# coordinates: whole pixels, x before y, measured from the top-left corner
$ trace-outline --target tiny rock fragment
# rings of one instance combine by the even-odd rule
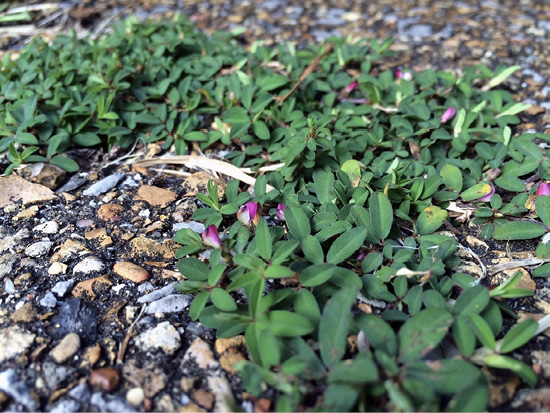
[[[53,263],[52,263],[48,270],[48,274],[53,275],[61,274],[65,274],[67,270],[68,266],[66,264],[59,262],[55,262]]]
[[[13,221],[16,223],[20,221],[28,219],[33,217],[38,213],[39,207],[35,205],[20,211],[15,217],[14,215]]]
[[[124,211],[124,207],[118,204],[113,203],[109,203],[103,205],[98,209],[97,214],[99,218],[103,220],[112,222],[120,220],[120,216]]]
[[[149,274],[147,270],[137,265],[126,261],[122,261],[115,264],[113,268],[113,272],[118,275],[124,278],[134,282],[139,283],[145,281],[149,279]]]
[[[153,206],[164,208],[172,203],[177,199],[177,195],[175,192],[154,186],[144,185],[139,188],[137,195],[136,194],[135,200],[142,200],[148,203]]]
[[[34,321],[36,316],[36,310],[31,302],[27,302],[21,307],[12,313],[10,317],[15,323],[20,323],[20,322],[24,323]]]
[[[40,184],[34,184],[16,175],[12,175],[5,177],[0,177],[0,208],[22,201],[23,204],[27,204],[35,202],[52,200],[56,198],[56,196],[52,190]]]
[[[197,389],[193,394],[196,403],[200,406],[208,410],[211,410],[214,404],[215,398],[215,396],[211,393],[203,389]]]
[[[109,280],[107,275],[103,275],[95,278],[83,281],[77,284],[71,292],[73,296],[77,298],[84,297],[92,301],[96,299],[96,293],[94,292],[94,288],[101,288],[106,287],[112,285],[112,282]]]
[[[88,274],[94,272],[101,272],[105,266],[103,262],[97,257],[92,256],[85,258],[76,265],[73,269],[73,274],[79,273]]]
[[[60,262],[65,262],[76,257],[91,253],[91,251],[85,247],[87,246],[70,238],[63,243],[50,259],[51,263],[59,261]]]
[[[101,348],[100,346],[97,342],[96,344],[87,348],[84,353],[82,357],[82,366],[93,366],[99,361],[101,354]]]
[[[95,387],[99,387],[106,391],[113,391],[118,388],[120,379],[120,375],[118,371],[114,368],[101,368],[92,371],[90,378],[90,384]]]
[[[229,338],[220,338],[216,340],[215,345],[216,352],[221,355],[231,348],[237,348],[245,346],[245,338],[243,335],[239,335]]]
[[[224,181],[206,172],[196,172],[189,176],[182,184],[182,186],[187,195],[191,196],[197,193],[208,194],[208,182],[211,180],[217,185],[218,189],[218,197],[221,201],[225,195],[225,189],[227,185]]]
[[[51,350],[50,355],[58,364],[62,364],[70,358],[77,353],[80,348],[80,336],[76,333],[69,333]]]
[[[139,388],[133,388],[128,391],[126,395],[126,399],[131,405],[135,407],[140,405],[143,401],[145,397],[145,395],[143,389]]]

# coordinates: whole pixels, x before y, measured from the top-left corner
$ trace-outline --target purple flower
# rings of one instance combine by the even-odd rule
[[[444,123],[453,118],[456,113],[456,109],[453,107],[449,107],[443,114],[441,117],[441,123]]]
[[[243,225],[249,226],[253,224],[255,225],[259,222],[261,215],[261,209],[259,204],[252,201],[249,201],[240,207],[237,213],[237,218]]]
[[[221,245],[217,228],[213,225],[210,225],[202,234],[202,240],[205,245],[214,248],[220,248]]]
[[[483,202],[489,202],[491,198],[494,194],[495,193],[495,189],[494,185],[490,183],[490,192],[487,194],[477,199],[480,201]]]
[[[353,81],[347,86],[343,89],[343,93],[346,95],[350,93],[357,88],[359,84],[358,81]]]
[[[276,214],[277,218],[282,221],[285,221],[284,212],[284,211],[286,207],[284,204],[280,203],[279,203],[277,207]]]
[[[400,69],[399,68],[396,72],[396,78],[399,79],[403,79],[407,81],[408,81],[412,80],[413,76],[412,72],[410,70],[406,70],[404,71]]]
[[[544,181],[540,183],[537,189],[536,196],[550,196],[550,186],[546,181],[545,183]]]

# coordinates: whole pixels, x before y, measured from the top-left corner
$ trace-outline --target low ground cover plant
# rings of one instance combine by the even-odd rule
[[[512,370],[531,386],[536,386],[536,374],[510,353],[524,345],[540,327],[531,319],[504,331],[504,323],[517,317],[505,299],[528,296],[530,292],[517,287],[520,273],[491,290],[469,275],[452,270],[459,262],[456,240],[438,232],[443,225],[459,225],[467,216],[448,213],[469,207],[483,237],[499,240],[540,238],[537,256],[548,258],[549,196],[549,160],[539,142],[549,137],[542,134],[513,134],[521,112],[528,108],[501,85],[518,67],[490,69],[482,65],[467,68],[458,76],[443,71],[380,70],[380,62],[391,55],[390,42],[329,38],[324,45],[309,45],[299,50],[290,43],[268,48],[259,41],[247,48],[239,45],[238,33],[202,34],[180,15],[171,23],[139,23],[131,19],[116,26],[113,33],[97,39],[58,36],[50,45],[36,38],[15,61],[5,56],[0,72],[0,152],[7,152],[6,175],[24,162],[48,162],[74,172],[79,165],[63,153],[74,147],[130,148],[136,143],[158,143],[183,155],[192,144],[204,150],[225,151],[225,159],[240,167],[256,169],[281,162],[279,169],[258,176],[252,192],[237,180],[230,181],[221,200],[216,185],[209,184],[208,194],[197,194],[201,206],[192,217],[207,227],[202,236],[189,229],[180,230],[174,239],[183,246],[177,254],[179,271],[186,277],[178,289],[194,296],[189,315],[225,338],[244,333],[251,360],[237,364],[244,389],[257,398],[270,388],[277,410],[431,410],[471,411],[487,409],[489,386],[480,366]],[[548,264],[537,268],[535,276],[549,276]]]

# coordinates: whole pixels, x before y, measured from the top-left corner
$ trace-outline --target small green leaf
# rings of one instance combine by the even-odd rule
[[[320,243],[316,237],[309,235],[303,238],[301,243],[304,254],[307,259],[314,264],[322,263],[324,259],[324,255],[323,250]]]
[[[349,326],[351,315],[350,309],[356,297],[357,292],[352,289],[341,289],[334,294],[325,305],[319,325],[318,338],[320,349],[321,357],[326,366],[330,366],[340,359],[344,355]]]
[[[257,137],[262,140],[269,140],[270,138],[270,134],[269,130],[263,121],[256,121],[252,123],[253,130]]]
[[[190,258],[183,258],[178,261],[178,268],[181,273],[187,278],[194,281],[206,281],[208,277],[210,270],[206,264],[196,258],[188,257]]]
[[[479,339],[482,344],[490,350],[494,351],[496,346],[495,338],[491,328],[487,322],[483,318],[477,314],[471,314],[468,316],[474,328],[476,335]]]
[[[478,314],[483,311],[488,304],[490,299],[489,292],[485,286],[477,285],[464,291],[457,299],[452,308],[452,313],[456,315],[461,314],[465,315]]]
[[[425,208],[420,214],[417,219],[416,225],[418,234],[423,235],[431,234],[439,228],[447,218],[448,212],[445,210],[433,205]]]
[[[222,311],[226,311],[229,312],[234,311],[238,308],[234,300],[228,292],[221,288],[216,287],[211,291],[210,296],[211,300],[215,307]]]
[[[462,190],[463,182],[462,174],[459,168],[454,165],[450,164],[446,164],[441,168],[440,174],[443,180],[443,184],[449,189],[453,191],[459,192]]]
[[[301,240],[307,236],[311,234],[311,227],[309,219],[302,209],[298,207],[287,207],[284,211],[285,219],[289,230],[292,235],[299,240]]]
[[[268,266],[265,273],[267,278],[285,278],[294,276],[294,271],[293,271],[287,267],[279,265],[272,265]]]
[[[466,190],[461,194],[463,201],[470,201],[478,199],[488,194],[492,191],[491,185],[487,183],[478,183]]]
[[[275,335],[283,337],[292,337],[305,335],[313,331],[314,328],[310,321],[304,316],[299,314],[284,310],[276,310],[268,312],[267,315],[269,326]]]
[[[305,287],[311,287],[324,284],[327,281],[334,275],[335,265],[327,263],[318,263],[310,266],[306,268],[301,272],[299,280],[301,284]]]
[[[496,368],[507,369],[512,371],[519,375],[523,380],[525,380],[530,387],[535,387],[537,383],[537,376],[530,367],[523,363],[511,357],[494,354],[489,354],[484,357],[483,362],[488,366]]]
[[[393,208],[387,196],[382,193],[378,192],[370,197],[368,210],[370,219],[370,224],[368,236],[369,240],[377,243],[381,240],[386,238],[390,232],[393,220]]]
[[[545,226],[550,227],[550,196],[538,196],[535,200],[535,210],[537,214],[544,224]]]
[[[262,218],[259,222],[256,228],[256,234],[255,238],[257,247],[261,257],[266,260],[270,260],[272,253],[272,242],[268,226],[266,220]]]
[[[476,343],[475,334],[469,326],[466,316],[462,315],[458,315],[455,319],[453,324],[452,331],[454,340],[458,348],[462,354],[466,357],[470,357],[474,352]]]
[[[545,231],[543,226],[538,223],[530,221],[514,221],[512,222],[507,222],[496,227],[493,234],[493,238],[497,240],[520,240],[537,238],[544,234]]]
[[[189,309],[189,314],[192,320],[197,320],[200,316],[200,314],[204,308],[210,295],[208,291],[202,291],[194,297],[193,301]]]
[[[538,328],[538,323],[531,319],[526,319],[526,320],[512,327],[504,337],[501,343],[500,348],[500,353],[508,353],[522,346],[530,340],[534,335]]]
[[[367,229],[364,227],[355,227],[341,235],[337,238],[331,246],[327,254],[326,261],[332,264],[337,264],[341,263],[361,247],[367,235]]]
[[[65,171],[69,172],[73,172],[78,171],[79,167],[78,163],[77,163],[73,160],[64,156],[54,156],[50,161],[50,163],[59,167]]]

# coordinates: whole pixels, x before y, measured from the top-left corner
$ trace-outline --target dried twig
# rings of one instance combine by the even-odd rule
[[[127,331],[123,341],[119,349],[117,356],[117,361],[116,359],[117,364],[122,364],[124,359],[124,355],[130,340],[133,335],[133,331],[135,326],[139,321],[145,312],[147,305],[148,304],[144,304],[139,314],[130,326]]]
[[[533,257],[533,258],[520,259],[500,264],[494,266],[489,269],[490,274],[495,274],[502,271],[509,269],[527,266],[530,266],[542,264],[550,262],[550,259],[546,259]]]
[[[315,69],[322,59],[331,52],[335,45],[329,43],[326,47],[324,52],[315,58],[309,66],[304,70],[299,79],[294,85],[288,93],[282,96],[274,98],[282,104],[300,85]]]
[[[189,168],[197,168],[214,171],[241,181],[252,186],[256,183],[256,178],[249,176],[241,169],[227,162],[210,158],[200,156],[188,155],[183,155],[181,156],[176,156],[137,161],[133,164],[135,165],[144,167],[162,164],[182,164]],[[270,191],[275,188],[270,185],[266,185],[266,190]]]

